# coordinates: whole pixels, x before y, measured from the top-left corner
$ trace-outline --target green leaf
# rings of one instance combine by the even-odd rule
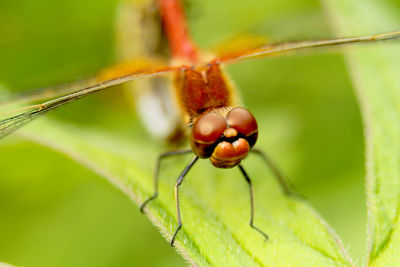
[[[0,262],[0,267],[15,267],[15,265],[7,264],[9,263]]]
[[[291,265],[336,266],[348,266],[351,261],[339,240],[332,230],[305,202],[284,196],[277,184],[268,173],[267,167],[258,159],[253,156],[250,160],[255,162],[248,170],[251,177],[255,177],[256,211],[255,224],[269,234],[270,240],[266,243],[263,237],[248,226],[250,208],[248,187],[238,170],[218,170],[212,167],[208,161],[200,162],[187,177],[182,189],[182,207],[183,229],[179,232],[176,242],[177,249],[190,263],[204,266],[208,265],[217,266],[286,266]],[[26,138],[54,149],[67,155],[101,175],[129,196],[137,205],[152,194],[152,176],[155,160],[159,150],[155,144],[141,142],[145,135],[138,130],[136,138],[131,140],[122,138],[118,135],[57,122],[46,118],[34,123],[19,133]],[[173,181],[184,167],[189,158],[184,157],[179,159],[166,160],[162,167],[159,197],[148,206],[147,213],[150,219],[169,241],[177,225],[173,196]]]
[[[400,51],[399,42],[394,41],[391,43],[379,44],[371,46],[346,49],[345,53],[360,104],[365,128],[367,169],[366,186],[368,206],[368,254],[369,264],[373,266],[392,266],[400,261],[400,228],[399,223],[400,201]],[[400,10],[398,1],[351,0],[326,0],[325,3],[338,35],[362,35],[393,30],[400,30]]]
[[[348,86],[339,56],[320,54],[316,56],[298,56],[266,59],[243,63],[229,68],[240,88],[247,103],[259,119],[260,133],[259,148],[277,155],[278,161],[296,182],[321,193],[314,202],[332,223],[347,221],[345,227],[336,224],[338,233],[356,224],[348,233],[358,232],[362,228],[354,214],[361,213],[359,208],[344,218],[339,206],[356,207],[360,197],[346,198],[338,185],[350,185],[359,174],[357,170],[359,142],[357,114],[353,115],[353,99],[348,96]],[[256,205],[255,224],[269,234],[270,240],[265,243],[262,237],[248,226],[249,212],[248,186],[237,170],[215,170],[208,161],[200,161],[186,178],[182,188],[182,214],[184,226],[177,239],[178,250],[191,262],[201,265],[233,266],[237,265],[306,266],[350,265],[351,261],[341,243],[329,226],[304,202],[284,197],[269,171],[260,159],[250,156],[243,164],[254,182]],[[80,120],[91,125],[105,124],[117,129],[123,120],[131,133],[113,133],[103,128],[75,126],[47,119],[36,122],[21,132],[25,137],[59,151],[100,174],[127,194],[138,204],[152,194],[152,173],[157,155],[165,149],[163,145],[150,139],[137,123],[132,126],[128,115],[119,117],[119,105],[110,95],[108,108],[113,107],[109,115],[104,117],[97,105],[81,107],[79,102],[63,109],[76,121]],[[92,16],[87,11],[99,6],[88,3],[78,20],[72,11],[82,7],[82,2],[63,12],[65,17],[52,10],[47,1],[35,2],[37,18],[29,7],[25,12],[33,17],[30,24],[55,13],[54,23],[45,22],[38,27],[36,38],[26,43],[24,27],[4,28],[15,34],[28,49],[22,49],[13,43],[1,51],[5,62],[1,73],[12,87],[32,86],[35,73],[45,81],[66,80],[92,72],[111,61],[112,29],[112,20],[99,17],[94,29],[101,34],[96,38],[88,33],[90,27],[81,27],[83,21]],[[206,46],[231,35],[248,29],[264,20],[274,26],[289,21],[289,27],[278,28],[275,33],[276,40],[288,37],[304,38],[303,32],[299,33],[291,25],[301,26],[300,22],[304,23],[304,13],[323,17],[315,1],[259,1],[261,5],[250,6],[247,2],[239,1],[228,6],[225,0],[198,2],[200,12],[191,16],[194,37],[201,45]],[[396,220],[392,206],[398,205],[396,189],[392,182],[397,177],[395,152],[397,143],[388,139],[385,143],[369,142],[377,155],[370,153],[370,177],[369,191],[375,190],[375,177],[390,176],[389,180],[379,181],[379,194],[370,193],[370,206],[374,220],[370,227],[372,263],[387,265],[396,260],[390,251],[396,250],[394,224]],[[191,157],[167,159],[163,165],[159,198],[150,204],[148,215],[169,240],[176,227],[173,187],[176,178]],[[349,21],[344,21],[341,27],[345,35],[368,34],[378,25],[377,32],[388,31],[386,21],[390,16],[377,17],[368,24],[372,14],[379,13],[380,8],[367,8],[364,1],[354,4],[354,10],[350,9],[353,2],[329,2],[332,14],[350,12]],[[381,56],[371,56],[372,64],[380,66],[381,70],[373,69],[373,75],[357,75],[356,84],[371,76],[389,75],[385,68],[399,69],[391,53],[391,60],[383,62]],[[381,92],[386,83],[379,78],[365,83],[379,84],[379,90],[359,91],[360,98],[367,99],[362,93],[368,92],[368,99],[389,98]],[[371,113],[378,108],[377,116],[383,116],[393,106],[379,102],[376,107],[368,107]],[[368,124],[371,128],[387,130],[379,125],[383,120],[374,117]],[[42,168],[44,160],[39,156],[35,159],[23,154],[20,161],[30,160],[39,162],[38,168]],[[319,36],[328,36],[324,22],[318,20]],[[57,21],[67,18],[76,23],[62,28]],[[62,29],[79,29],[81,33],[73,38]],[[349,25],[367,27],[361,31],[345,32]],[[45,24],[57,29],[57,38],[47,32]],[[354,75],[358,74],[355,55],[351,59]],[[396,127],[395,119],[386,123],[385,127]],[[356,11],[368,14],[363,18],[355,17]],[[364,55],[361,68],[371,60]],[[356,46],[351,52],[362,49],[365,54],[367,48]],[[7,154],[3,153],[2,162],[7,163]],[[388,8],[387,13],[394,13],[397,8]],[[89,66],[83,73],[79,66]],[[377,164],[391,164],[391,169]],[[112,7],[103,9],[113,14]],[[302,28],[310,28],[308,21]],[[363,105],[372,105],[366,99]],[[393,132],[391,138],[395,139],[397,132]],[[360,188],[354,185],[346,190]],[[341,3],[342,9],[333,7]],[[80,102],[93,101],[94,97]],[[383,78],[395,80],[396,76]],[[343,128],[349,131],[341,135]],[[55,49],[58,53],[48,54]],[[384,132],[370,132],[388,135]]]

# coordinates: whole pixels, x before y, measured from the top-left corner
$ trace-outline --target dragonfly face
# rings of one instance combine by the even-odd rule
[[[257,123],[253,115],[246,109],[239,107],[230,109],[223,108],[204,114],[197,119],[192,128],[191,137],[191,148],[196,155],[202,158],[209,158],[215,167],[222,168],[231,168],[238,165],[247,155],[250,150],[256,143],[258,135],[258,128]]]
[[[191,128],[191,147],[194,153],[201,158],[209,158],[214,166],[220,168],[231,168],[238,165],[247,155],[256,142],[258,134],[258,128],[257,123],[254,117],[248,110],[236,106],[240,105],[234,96],[235,90],[221,69],[220,63],[216,61],[210,63],[204,67],[194,67],[188,68],[176,75],[175,80],[175,86],[176,94],[181,109],[186,121]]]

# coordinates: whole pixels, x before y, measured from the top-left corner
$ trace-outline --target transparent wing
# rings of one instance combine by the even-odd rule
[[[239,54],[243,52],[261,47],[268,43],[268,39],[262,36],[256,35],[252,35],[245,33],[241,33],[243,34],[233,36],[218,43],[210,49],[212,53],[220,58],[231,55]]]
[[[215,60],[229,64],[236,62],[241,60],[281,53],[291,51],[309,48],[341,45],[355,43],[363,43],[379,41],[388,40],[393,39],[400,38],[400,31],[396,31],[377,35],[349,38],[342,38],[323,40],[308,41],[292,42],[268,45],[250,49],[240,51],[230,54],[226,55],[222,55]]]
[[[20,93],[7,95],[0,98],[0,106],[4,106],[12,104],[24,104],[47,100],[78,91],[84,88],[90,87],[103,81],[110,80],[114,77],[121,77],[137,71],[153,68],[164,65],[166,64],[159,59],[146,57],[147,58],[138,58],[134,60],[120,63],[106,68],[98,72],[96,76],[91,78],[60,85],[44,88],[36,89]]]
[[[131,81],[144,78],[155,76],[185,68],[184,66],[173,67],[166,66],[162,67],[150,68],[135,71],[128,74],[121,75],[111,79],[103,80],[98,83],[80,89],[73,92],[48,101],[37,105],[27,107],[3,114],[1,117],[5,117],[0,122],[0,139],[16,130],[22,126],[36,118],[41,116],[52,110],[56,109],[68,103],[72,102],[81,98],[108,88]]]
[[[95,78],[87,79],[65,84],[50,87],[31,90],[19,93],[11,94],[0,97],[0,106],[12,105],[17,104],[22,104],[33,103],[39,101],[44,101],[53,98],[68,94],[90,86],[95,84],[99,81]]]

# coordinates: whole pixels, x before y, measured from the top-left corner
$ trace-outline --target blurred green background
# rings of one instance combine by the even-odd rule
[[[343,58],[337,50],[317,50],[312,53],[303,53],[250,61],[230,66],[228,70],[240,90],[245,103],[256,116],[266,116],[270,118],[260,129],[268,132],[269,139],[260,137],[260,144],[269,148],[269,152],[283,168],[298,192],[305,196],[335,229],[356,259],[364,253],[366,214],[363,179],[364,173],[363,140],[361,119]],[[176,266],[185,266],[183,261],[129,199],[103,179],[65,156],[50,149],[13,137],[0,141],[0,260],[22,266]],[[0,4],[0,86],[10,90],[19,91],[71,81],[87,76],[112,63],[115,55],[114,38],[114,23],[117,0],[94,1],[2,0]],[[200,47],[207,49],[220,42],[247,32],[264,36],[272,41],[332,37],[329,23],[318,1],[303,0],[266,1],[262,0],[243,1],[203,0],[185,2],[193,37]],[[50,115],[61,120],[88,125],[109,131],[122,131],[125,136],[141,127],[133,124],[128,106],[112,104],[118,103],[119,94],[106,93],[80,101]],[[115,96],[116,100],[107,101],[108,96]]]

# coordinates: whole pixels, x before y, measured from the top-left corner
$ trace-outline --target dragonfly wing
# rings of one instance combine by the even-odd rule
[[[19,128],[35,118],[41,115],[43,115],[49,111],[48,109],[41,110],[36,108],[33,108],[20,114],[9,117],[0,121],[0,139],[4,137],[13,132]]]
[[[292,42],[276,44],[272,44],[250,49],[239,51],[231,54],[219,56],[216,61],[227,63],[228,64],[247,59],[271,55],[286,52],[310,48],[319,47],[333,46],[356,43],[362,43],[378,41],[400,38],[400,31],[396,31],[377,35],[349,38],[342,38],[323,40]]]
[[[114,77],[120,77],[138,71],[151,68],[166,64],[160,60],[152,58],[139,58],[134,60],[120,63],[106,68],[98,72],[96,76],[91,78],[81,80],[66,84],[32,90],[26,92],[8,95],[0,98],[0,106],[3,106],[13,104],[24,104],[47,100],[75,92],[80,90],[97,84],[103,81],[110,80]]]
[[[118,85],[135,80],[159,75],[170,72],[176,71],[184,68],[183,66],[173,67],[166,66],[164,67],[150,68],[136,71],[111,79],[101,81],[97,83],[65,95],[40,104],[28,107],[4,114],[7,117],[0,121],[0,139],[16,130],[22,126],[36,118],[41,116],[54,109],[56,109],[64,105],[89,95],[106,89]]]
[[[255,35],[251,35],[244,32],[243,34],[231,37],[220,42],[213,46],[210,50],[214,55],[218,55],[219,58],[223,58],[227,56],[236,54],[263,46],[268,43],[268,39],[264,37]]]
[[[96,83],[97,79],[93,78],[94,79],[88,79],[77,81],[71,83],[45,88],[36,89],[18,93],[3,96],[0,100],[0,106],[14,105],[19,104],[24,104],[33,103],[39,101],[43,101],[77,91],[83,88],[88,87]]]

